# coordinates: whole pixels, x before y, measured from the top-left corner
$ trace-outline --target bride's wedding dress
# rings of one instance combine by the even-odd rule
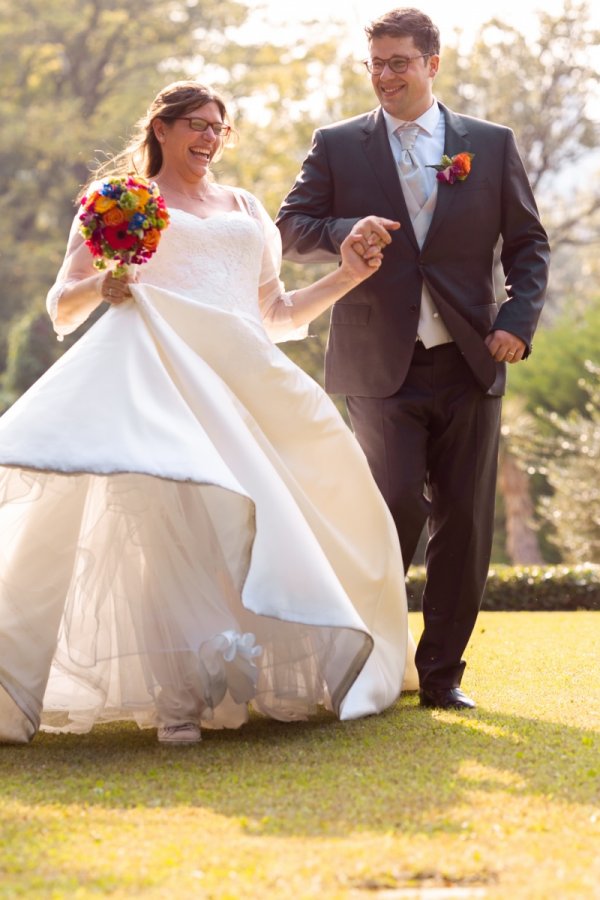
[[[198,721],[210,727],[238,727],[247,717],[249,705],[282,721],[304,717],[322,703],[345,720],[382,710],[397,699],[402,685],[415,689],[414,645],[408,634],[402,564],[394,526],[371,477],[362,451],[323,391],[273,344],[264,326],[278,334],[290,329],[289,302],[278,279],[277,235],[261,207],[247,195],[239,210],[202,219],[176,208],[156,254],[140,271],[131,302],[112,308],[0,419],[0,740],[27,741],[41,728],[84,732],[100,721],[132,719],[142,726]],[[64,264],[48,301],[53,316],[63,285],[76,276],[82,249],[75,222]]]

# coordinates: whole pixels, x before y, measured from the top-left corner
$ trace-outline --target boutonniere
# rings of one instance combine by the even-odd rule
[[[462,152],[451,157],[444,154],[440,164],[426,166],[435,168],[437,172],[436,178],[440,181],[452,184],[456,181],[464,181],[469,175],[471,168],[471,164],[474,154],[467,152]]]

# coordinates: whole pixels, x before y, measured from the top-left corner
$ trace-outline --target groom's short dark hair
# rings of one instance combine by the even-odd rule
[[[440,51],[440,38],[439,29],[426,14],[415,8],[397,8],[386,13],[366,26],[365,30],[368,40],[385,36],[400,37],[412,37],[414,44],[425,55],[437,55]]]

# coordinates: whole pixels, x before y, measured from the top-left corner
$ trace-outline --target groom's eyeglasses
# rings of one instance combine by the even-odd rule
[[[214,134],[218,137],[227,138],[231,132],[231,127],[225,123],[219,122],[211,122],[199,117],[174,117],[170,120],[184,120],[188,122],[191,129],[198,132],[205,132],[210,126],[212,129]]]
[[[432,54],[424,54],[411,57],[396,56],[386,59],[377,58],[362,60],[369,74],[380,75],[383,71],[387,63],[391,71],[397,74],[403,74],[408,70],[410,62],[415,59],[426,58]]]

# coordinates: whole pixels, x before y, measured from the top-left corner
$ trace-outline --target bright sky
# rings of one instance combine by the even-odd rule
[[[426,12],[440,28],[443,49],[444,40],[453,43],[453,33],[458,28],[467,40],[480,24],[495,16],[515,26],[522,33],[535,32],[536,14],[541,9],[552,14],[558,14],[564,7],[564,0],[460,0],[456,2],[449,0],[395,0],[315,0],[245,0],[246,5],[255,10],[257,19],[276,32],[268,34],[268,39],[287,43],[293,40],[294,29],[303,21],[316,18],[326,30],[336,19],[346,21],[351,38],[351,47],[361,57],[366,49],[366,41],[363,30],[365,24],[396,6],[415,6]],[[600,27],[600,4],[595,0],[590,1],[590,18],[595,27]]]

